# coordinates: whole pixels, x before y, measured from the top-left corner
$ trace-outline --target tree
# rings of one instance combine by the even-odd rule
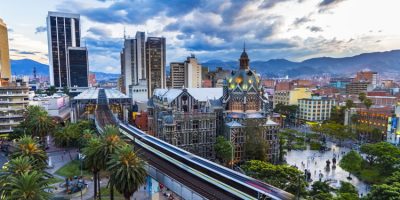
[[[357,200],[359,199],[358,195],[358,191],[355,186],[348,182],[340,181],[341,185],[337,192],[337,198],[335,199],[342,200]]]
[[[339,140],[339,145],[341,145],[341,142],[345,139],[351,139],[355,138],[355,136],[352,131],[350,127],[342,125],[343,124],[334,123],[334,122],[332,123],[328,123],[322,124],[322,131],[328,135],[334,137]]]
[[[232,157],[233,151],[233,146],[231,142],[227,140],[222,136],[218,136],[215,143],[214,147],[216,154],[216,155],[222,162],[226,164],[227,163],[233,159]]]
[[[400,171],[397,171],[395,172],[389,177],[385,179],[385,183],[389,185],[391,185],[395,183],[396,182],[400,183]]]
[[[53,135],[55,144],[60,147],[74,147],[78,145],[78,141],[80,137],[81,139],[81,130],[78,124],[76,123],[68,123],[64,126],[66,127],[60,127]]]
[[[252,160],[246,162],[242,167],[246,174],[254,178],[261,180],[274,186],[282,189],[286,191],[294,194],[298,194],[301,196],[305,196],[307,192],[306,191],[307,183],[304,179],[304,173],[296,168],[286,165],[275,165],[262,161],[256,160]]]
[[[119,129],[117,127],[108,125],[104,128],[103,136],[102,134],[101,139],[101,143],[98,149],[97,148],[97,153],[99,157],[99,165],[100,169],[105,170],[107,170],[107,164],[110,159],[112,154],[116,152],[126,144],[120,137]],[[114,183],[111,178],[109,182],[110,190],[110,199],[114,199],[113,198]]]
[[[244,131],[245,133],[245,142],[244,146],[245,150],[245,157],[249,160],[257,160],[266,161],[267,157],[268,145],[266,141],[263,137],[263,132],[265,131],[265,127],[263,125],[259,124],[257,120],[249,120],[246,122],[246,126]]]
[[[39,147],[39,146],[36,140],[29,136],[24,136],[17,142],[16,149],[11,156],[12,160],[13,158],[22,157],[26,157],[30,158],[32,162],[32,166],[35,166],[36,169],[42,170],[46,168],[47,166],[47,159],[48,159],[47,155],[43,149]]]
[[[47,95],[51,96],[52,95],[57,92],[57,90],[55,86],[50,86],[47,90]]]
[[[45,191],[53,188],[49,186],[49,179],[43,179],[43,174],[34,170],[33,172],[24,172],[18,176],[11,176],[8,183],[6,187],[10,194],[8,199],[13,200],[28,199],[35,200],[50,199],[51,194]]]
[[[343,107],[333,106],[335,107],[332,107],[330,119],[329,121],[331,121],[335,123],[342,124],[344,124],[345,112],[345,107],[341,106]]]
[[[353,108],[355,105],[353,101],[354,100],[348,99],[346,101],[346,107],[345,105],[346,109],[348,109]]]
[[[343,157],[340,161],[339,166],[349,172],[349,179],[351,175],[351,172],[356,172],[360,170],[362,161],[363,161],[362,157],[356,151],[352,150],[345,155]]]
[[[367,98],[367,100],[366,98],[363,102],[367,109],[369,110],[369,109],[373,104],[372,100]]]
[[[44,143],[44,140],[45,136],[55,128],[55,124],[51,118],[48,115],[47,111],[42,108],[38,106],[27,106],[27,111],[24,118],[25,120],[22,124],[21,122],[21,127],[23,128],[25,133],[34,136],[40,137],[42,142]]]
[[[394,184],[390,185],[387,184],[373,185],[371,190],[368,194],[365,199],[368,200],[398,200],[400,196],[400,183],[396,182]]]
[[[286,142],[286,140],[282,137],[280,135],[279,140],[279,156],[278,160],[281,164],[284,160],[284,157],[286,154],[287,153],[284,147],[284,146]]]
[[[98,150],[101,146],[101,142],[100,138],[96,137],[92,137],[88,142],[86,147],[84,148],[83,149],[83,153],[85,157],[84,161],[87,168],[93,173],[94,189],[94,196],[95,200],[97,198],[97,194],[100,187],[98,187],[98,177],[100,169],[100,158],[101,160],[99,153],[98,155]]]
[[[367,98],[365,93],[363,91],[361,94],[360,92],[358,99],[359,99],[362,104],[366,98]]]
[[[328,183],[329,182],[323,181],[325,182],[319,181],[317,181],[313,183],[311,187],[312,187],[310,193],[310,197],[311,195],[312,199],[332,199],[333,197],[333,195],[329,193],[334,190],[333,189]]]
[[[382,140],[382,131],[376,128],[375,129],[374,127],[370,133],[370,138],[372,142],[378,142]]]
[[[110,177],[110,181],[113,182],[115,187],[117,191],[124,195],[125,199],[129,200],[133,193],[139,189],[139,187],[145,183],[146,177],[147,175],[145,167],[145,162],[137,156],[137,153],[132,150],[132,146],[126,145],[120,149],[115,153],[111,157],[110,161],[108,163],[108,171],[111,173]]]
[[[374,166],[374,165],[378,167],[382,170],[383,173],[388,174],[392,173],[400,163],[400,149],[386,142],[378,142],[380,143],[370,144],[366,144],[362,145],[360,149],[362,153],[366,154],[366,159],[368,163],[370,166]]]

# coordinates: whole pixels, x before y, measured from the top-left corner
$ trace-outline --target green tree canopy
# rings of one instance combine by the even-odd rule
[[[351,173],[352,172],[356,172],[360,170],[361,166],[363,160],[359,153],[353,150],[344,155],[339,164],[341,168],[342,168],[349,172],[349,177]]]
[[[13,159],[19,157],[28,157],[32,162],[32,166],[35,166],[36,169],[42,170],[46,168],[47,166],[47,159],[48,159],[47,155],[44,150],[40,147],[37,141],[30,136],[24,136],[18,140],[16,147],[16,150],[11,154],[11,158]]]
[[[368,98],[363,101],[363,102],[367,109],[368,109],[373,105],[373,101],[370,99]]]
[[[366,158],[368,162],[368,164],[372,166],[375,165],[379,167],[387,174],[389,174],[393,172],[396,167],[400,164],[400,149],[386,142],[378,142],[380,143],[370,144],[366,144],[362,145],[360,149],[362,153],[366,154]]]
[[[137,156],[137,153],[133,151],[133,147],[129,145],[126,145],[121,148],[117,150],[114,154],[112,154],[111,158],[108,162],[108,170],[111,174],[111,181],[114,185],[117,191],[124,195],[125,199],[129,200],[133,193],[139,189],[139,187],[145,183],[146,177],[147,175],[145,167],[145,162]]]
[[[245,157],[249,160],[256,160],[267,161],[267,157],[268,147],[269,147],[266,141],[263,137],[264,132],[266,128],[256,120],[249,120],[246,122],[246,126],[244,131],[245,133],[245,146],[244,144],[245,152]]]
[[[348,99],[346,101],[346,106],[344,106],[348,109],[353,108],[355,105],[353,101],[354,100]]]
[[[312,199],[333,199],[333,195],[329,193],[334,190],[333,189],[329,184],[329,183],[325,181],[323,182],[321,181],[317,181],[313,183],[311,187],[310,195]]]
[[[296,168],[286,165],[275,165],[265,162],[257,160],[252,160],[245,163],[242,167],[247,175],[263,181],[267,183],[282,189],[293,194],[297,194],[298,190],[301,196],[305,196],[307,192],[306,193],[307,182],[305,182],[303,172],[302,172]]]
[[[219,158],[222,162],[226,163],[232,160],[232,156],[233,152],[232,153],[233,148],[232,144],[222,136],[218,136],[216,140],[216,142],[214,146],[217,158]]]
[[[362,92],[363,93],[360,93],[358,98],[360,101],[361,102],[365,102],[363,101],[367,98],[366,93]]]
[[[373,185],[371,190],[370,192],[365,199],[368,200],[396,200],[400,199],[400,183],[396,182],[393,184],[389,185],[387,184]]]

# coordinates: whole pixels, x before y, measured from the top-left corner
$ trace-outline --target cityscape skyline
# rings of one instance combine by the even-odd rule
[[[185,1],[173,3],[178,6],[172,7],[164,3],[149,1],[144,2],[126,1],[87,1],[83,3],[78,1],[45,1],[36,5],[31,2],[21,0],[14,2],[8,2],[0,6],[2,17],[9,29],[11,59],[29,58],[48,65],[47,50],[47,39],[45,31],[47,10],[81,14],[82,22],[82,45],[86,44],[89,54],[90,70],[116,73],[120,73],[119,60],[119,55],[123,42],[124,29],[126,34],[133,37],[136,31],[145,31],[148,36],[165,37],[167,42],[167,63],[182,60],[193,52],[201,63],[211,59],[236,60],[232,56],[240,53],[243,40],[247,42],[248,50],[252,55],[253,60],[266,60],[276,58],[285,58],[296,61],[319,56],[330,56],[334,57],[351,56],[365,52],[395,50],[399,45],[400,30],[395,24],[395,19],[400,17],[396,10],[398,2],[392,0],[363,2],[354,0],[316,0],[300,1],[296,0],[278,1],[253,1],[245,2],[225,1],[207,2],[200,1],[195,3]],[[19,8],[21,14],[16,16],[13,8],[23,2],[30,11]],[[27,18],[23,17],[26,13],[33,17]],[[384,9],[377,15],[370,15]],[[132,13],[140,13],[140,18]],[[357,14],[352,13],[357,8]]]

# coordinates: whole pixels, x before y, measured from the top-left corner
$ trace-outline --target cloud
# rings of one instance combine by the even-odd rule
[[[307,29],[308,29],[312,32],[322,32],[323,30],[321,27],[317,26],[308,26]]]
[[[286,2],[284,1],[289,1],[287,0],[264,0],[260,6],[260,8],[266,8],[266,9],[274,7],[276,4]],[[299,1],[300,3],[302,2],[300,1]]]
[[[36,29],[35,34],[42,33],[42,32],[46,32],[47,30],[48,29],[44,26],[38,26],[40,27],[36,27]]]
[[[96,7],[94,8],[90,6],[86,7],[80,6],[78,2],[72,2],[67,1],[57,7],[59,10],[77,12],[93,21],[98,22],[110,24],[116,23],[133,24],[140,24],[145,22],[148,20],[161,14],[168,16],[172,16],[177,17],[192,11],[198,6],[201,5],[202,1],[197,1],[175,0],[166,1],[148,0],[145,1],[141,0],[120,0],[118,1],[113,1],[109,6],[103,7]]]
[[[15,31],[11,28],[9,28],[7,29],[9,33],[11,33]]]
[[[346,0],[322,0],[318,5],[320,9],[319,10],[320,13],[324,12],[335,7],[340,3]]]
[[[92,27],[88,29],[88,33],[89,32],[97,36],[102,37],[110,37],[112,33],[111,30],[110,30],[106,27]]]

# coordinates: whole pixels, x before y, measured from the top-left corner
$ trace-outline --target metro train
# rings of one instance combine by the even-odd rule
[[[207,160],[188,152],[147,134],[133,126],[122,123],[119,123],[119,127],[120,131],[137,145],[169,161],[183,169],[222,189],[236,196],[240,199],[280,199],[285,200],[290,199],[294,199],[295,196],[285,191],[252,178]]]

